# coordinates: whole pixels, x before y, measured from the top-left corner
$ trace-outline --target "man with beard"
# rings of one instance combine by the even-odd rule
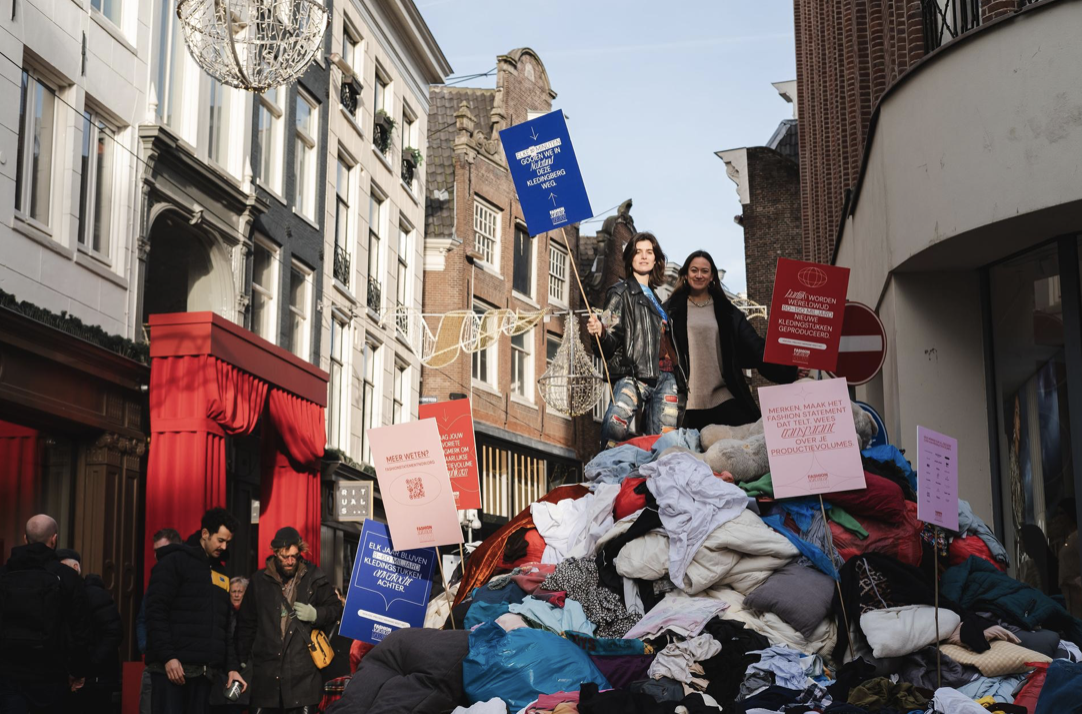
[[[321,570],[302,556],[309,549],[296,529],[287,526],[279,530],[271,542],[272,554],[266,558],[266,567],[252,575],[238,614],[236,639],[238,656],[245,664],[242,668],[252,683],[250,707],[255,714],[314,714],[322,697],[322,679],[308,649],[311,630],[318,629],[328,632],[341,617],[342,606],[330,582]]]

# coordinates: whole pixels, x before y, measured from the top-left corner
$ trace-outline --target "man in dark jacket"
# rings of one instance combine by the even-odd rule
[[[201,531],[192,535],[185,544],[167,545],[157,551],[158,562],[153,569],[146,594],[147,668],[151,671],[153,711],[157,714],[204,714],[209,711],[210,690],[216,672],[228,671],[227,682],[240,681],[243,689],[248,686],[237,671],[236,657],[228,633],[230,610],[229,579],[221,570],[222,555],[239,526],[237,519],[223,508],[214,508],[203,514]]]
[[[75,571],[61,563],[55,551],[58,537],[57,521],[46,515],[36,515],[27,522],[23,546],[15,547],[6,565],[0,569],[0,712],[63,712],[66,693],[83,687],[88,666],[91,631],[86,590],[83,581]]]
[[[308,548],[295,528],[285,527],[278,531],[271,543],[273,554],[266,559],[266,567],[252,575],[238,615],[237,628],[237,652],[252,680],[251,706],[256,714],[314,714],[322,697],[322,679],[308,649],[311,630],[318,629],[327,633],[341,617],[342,606],[330,582],[319,568],[302,557]]]
[[[642,406],[643,412],[638,431],[642,434],[660,434],[677,428],[687,393],[687,377],[670,335],[671,323],[654,289],[662,284],[666,259],[655,237],[649,233],[638,233],[628,242],[623,254],[626,279],[609,288],[605,309],[608,325],[592,314],[587,325],[588,332],[598,339],[593,343],[596,353],[598,341],[608,366],[609,377],[613,380],[614,399],[607,409],[602,425],[601,448],[609,448],[629,438],[630,423]]]
[[[69,698],[71,708],[88,714],[112,711],[113,693],[119,690],[120,670],[119,648],[123,639],[123,631],[120,614],[111,594],[106,588],[103,579],[97,574],[88,574],[83,578],[87,594],[92,632],[88,671],[85,686]],[[80,553],[71,549],[58,549],[57,554],[63,563],[81,574],[82,566]]]

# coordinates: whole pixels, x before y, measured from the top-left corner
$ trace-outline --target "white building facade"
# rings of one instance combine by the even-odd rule
[[[415,341],[422,298],[425,194],[424,152],[428,130],[429,84],[441,84],[452,70],[412,0],[342,0],[333,6],[332,41],[324,250],[324,315],[320,366],[330,374],[327,420],[329,445],[357,462],[370,463],[367,429],[416,419],[421,369]]]

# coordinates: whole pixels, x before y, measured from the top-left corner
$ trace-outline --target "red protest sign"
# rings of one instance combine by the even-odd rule
[[[848,285],[849,269],[783,258],[779,257],[771,307],[764,362],[830,371],[836,368]]]
[[[481,505],[478,464],[471,405],[468,399],[462,399],[430,404],[419,404],[419,419],[434,418],[441,437],[446,463],[451,478],[452,490],[458,510],[479,509]]]

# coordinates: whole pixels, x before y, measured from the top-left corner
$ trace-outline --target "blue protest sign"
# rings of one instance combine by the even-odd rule
[[[889,445],[890,442],[885,423],[877,411],[870,405],[866,403],[858,401],[854,401],[854,403],[864,409],[872,418],[878,428],[878,433],[873,439],[868,448],[878,446]]]
[[[396,629],[423,626],[431,589],[437,554],[433,548],[404,551],[393,551],[387,525],[369,519],[364,521],[340,627],[341,635],[374,644]]]
[[[535,235],[590,218],[593,214],[562,111],[558,110],[500,131],[500,137],[530,235]]]

